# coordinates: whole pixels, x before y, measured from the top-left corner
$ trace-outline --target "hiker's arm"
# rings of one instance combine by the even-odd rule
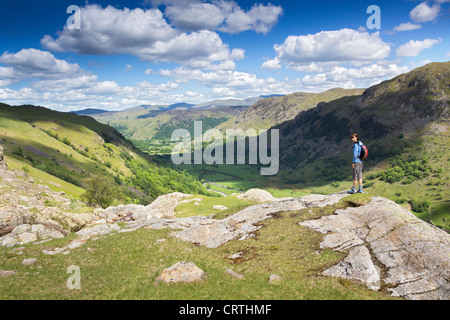
[[[357,162],[359,156],[359,152],[357,144],[355,144],[353,148],[353,158],[352,163],[355,164],[353,163]]]

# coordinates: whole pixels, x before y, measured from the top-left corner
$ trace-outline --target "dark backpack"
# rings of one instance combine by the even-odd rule
[[[368,148],[361,142],[359,142],[359,146],[361,147],[361,151],[359,155],[359,159],[362,160],[366,160],[368,156]]]

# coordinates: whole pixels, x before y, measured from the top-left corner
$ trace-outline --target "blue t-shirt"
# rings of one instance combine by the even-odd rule
[[[359,158],[359,156],[361,152],[361,147],[362,143],[359,141],[356,143],[354,143],[353,150],[353,158],[352,163],[361,162],[362,162]]]

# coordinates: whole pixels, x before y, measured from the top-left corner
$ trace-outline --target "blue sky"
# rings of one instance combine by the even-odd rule
[[[450,60],[450,0],[350,1],[297,1],[277,0],[271,1],[193,0],[87,1],[19,1],[0,2],[0,102],[16,105],[27,104],[41,105],[56,110],[69,111],[87,108],[100,108],[108,110],[120,110],[143,104],[153,105],[183,102],[200,103],[216,99],[243,98],[272,94],[287,94],[300,91],[321,92],[335,87],[350,88],[365,88],[428,63]],[[67,20],[73,14],[65,12],[71,4],[79,7],[79,28],[68,27]],[[376,12],[366,13],[371,4],[379,7],[380,29],[372,28],[368,21]]]

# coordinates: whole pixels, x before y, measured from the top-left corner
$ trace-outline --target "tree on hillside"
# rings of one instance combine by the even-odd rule
[[[117,195],[117,191],[114,187],[114,183],[105,177],[100,175],[93,175],[88,179],[85,193],[82,195],[82,199],[90,205],[98,205],[102,207],[102,208],[106,208],[112,204]]]

